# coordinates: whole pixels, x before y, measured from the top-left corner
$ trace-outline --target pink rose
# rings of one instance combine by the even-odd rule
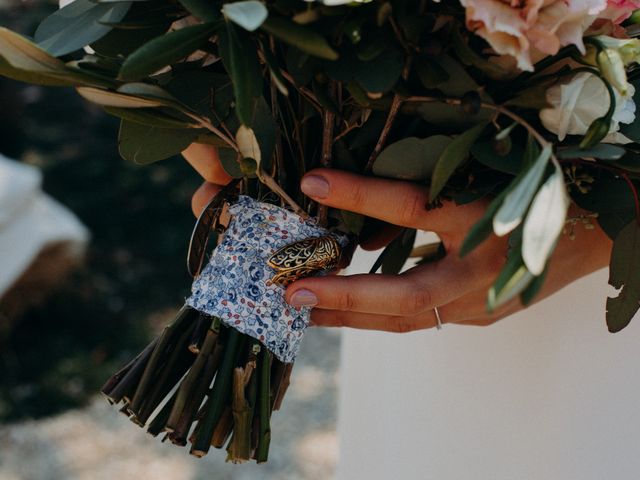
[[[561,47],[571,44],[575,45],[584,53],[583,35],[585,31],[602,12],[608,7],[607,0],[459,0],[466,9],[466,23],[468,29],[484,38],[498,54],[513,56],[516,60],[519,69],[533,71],[532,56],[537,57],[556,54]]]
[[[619,24],[625,20],[636,10],[640,8],[640,0],[608,0],[607,8],[603,13],[599,15],[599,18],[612,21],[615,25]]]

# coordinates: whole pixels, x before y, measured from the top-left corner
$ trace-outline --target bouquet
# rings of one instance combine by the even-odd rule
[[[211,447],[226,447],[232,462],[268,460],[271,412],[280,407],[309,315],[309,308],[295,309],[283,301],[284,286],[303,276],[323,274],[347,264],[360,232],[373,224],[361,215],[320,206],[302,194],[298,183],[307,170],[319,166],[417,182],[430,192],[427,210],[451,200],[459,204],[490,199],[485,215],[469,232],[459,254],[466,255],[492,235],[510,236],[505,265],[486,295],[489,311],[515,298],[528,305],[541,288],[558,238],[598,224],[614,240],[609,282],[620,291],[606,301],[608,330],[617,332],[626,326],[640,307],[640,123],[634,122],[640,55],[638,0],[557,0],[514,2],[499,0],[392,0],[304,2],[300,0],[235,1],[201,0],[76,0],[44,19],[31,39],[0,28],[0,74],[41,85],[74,86],[80,95],[121,119],[118,143],[122,158],[143,164],[171,157],[195,142],[217,145],[222,166],[234,180],[204,208],[192,235],[188,266],[195,279],[191,295],[173,323],[136,358],[106,382],[102,392],[135,422],[179,445],[191,444],[191,453],[202,457]],[[415,230],[406,229],[383,250],[371,272],[397,273],[411,254],[436,262],[445,253],[441,244],[414,248]],[[209,243],[214,249],[205,263]]]

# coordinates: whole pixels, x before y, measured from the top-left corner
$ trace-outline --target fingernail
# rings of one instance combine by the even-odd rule
[[[318,301],[316,296],[313,292],[304,289],[300,289],[293,294],[289,303],[293,306],[297,307],[308,306],[313,306],[317,305]]]
[[[301,182],[301,190],[310,197],[322,199],[326,198],[329,194],[329,183],[323,177],[312,175],[303,178]]]

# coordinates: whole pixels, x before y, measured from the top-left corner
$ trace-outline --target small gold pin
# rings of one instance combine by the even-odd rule
[[[279,249],[269,258],[268,265],[278,272],[271,278],[272,282],[286,287],[291,283],[301,278],[309,276],[320,271],[336,269],[341,255],[341,246],[333,235],[326,235],[320,237],[304,239],[284,246]]]

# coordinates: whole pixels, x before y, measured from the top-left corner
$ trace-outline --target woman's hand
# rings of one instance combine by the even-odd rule
[[[343,326],[399,332],[406,332],[436,326],[434,307],[438,308],[442,322],[475,325],[488,325],[523,308],[517,298],[490,315],[486,310],[487,292],[506,260],[507,239],[493,236],[470,254],[461,259],[457,253],[469,229],[482,216],[487,205],[481,200],[461,207],[447,201],[442,208],[426,211],[427,190],[422,186],[406,182],[361,176],[333,170],[320,169],[309,172],[302,181],[302,190],[311,198],[326,205],[359,213],[396,225],[436,232],[443,242],[447,253],[445,258],[436,262],[415,267],[399,275],[363,275],[310,278],[297,281],[287,289],[286,300],[293,305],[314,305],[312,319],[315,324],[326,326]],[[540,300],[579,278],[608,264],[612,243],[600,228],[589,230],[578,226],[575,241],[563,235],[554,254],[544,287],[535,300]]]
[[[479,201],[461,207],[447,201],[442,208],[426,211],[427,193],[423,186],[406,182],[361,176],[334,170],[318,169],[308,173],[302,181],[302,190],[310,197],[322,204],[355,212],[386,222],[378,234],[367,240],[369,248],[378,248],[390,240],[401,226],[436,232],[445,244],[447,256],[436,262],[415,267],[399,275],[366,275],[316,277],[300,280],[288,286],[285,299],[294,306],[314,306],[312,317],[313,324],[325,326],[343,326],[399,332],[406,332],[436,326],[434,308],[438,307],[442,322],[475,325],[488,325],[523,308],[517,298],[490,315],[486,310],[486,297],[488,289],[495,280],[506,259],[507,239],[492,237],[462,260],[457,253],[469,229],[483,214],[487,204]],[[558,245],[542,290],[535,300],[540,300],[579,278],[608,264],[612,243],[599,227],[589,230],[578,226],[574,241],[563,235]],[[219,165],[215,148],[203,145],[193,145],[182,154],[207,181],[194,194],[192,204],[196,217],[208,202],[230,178]]]

